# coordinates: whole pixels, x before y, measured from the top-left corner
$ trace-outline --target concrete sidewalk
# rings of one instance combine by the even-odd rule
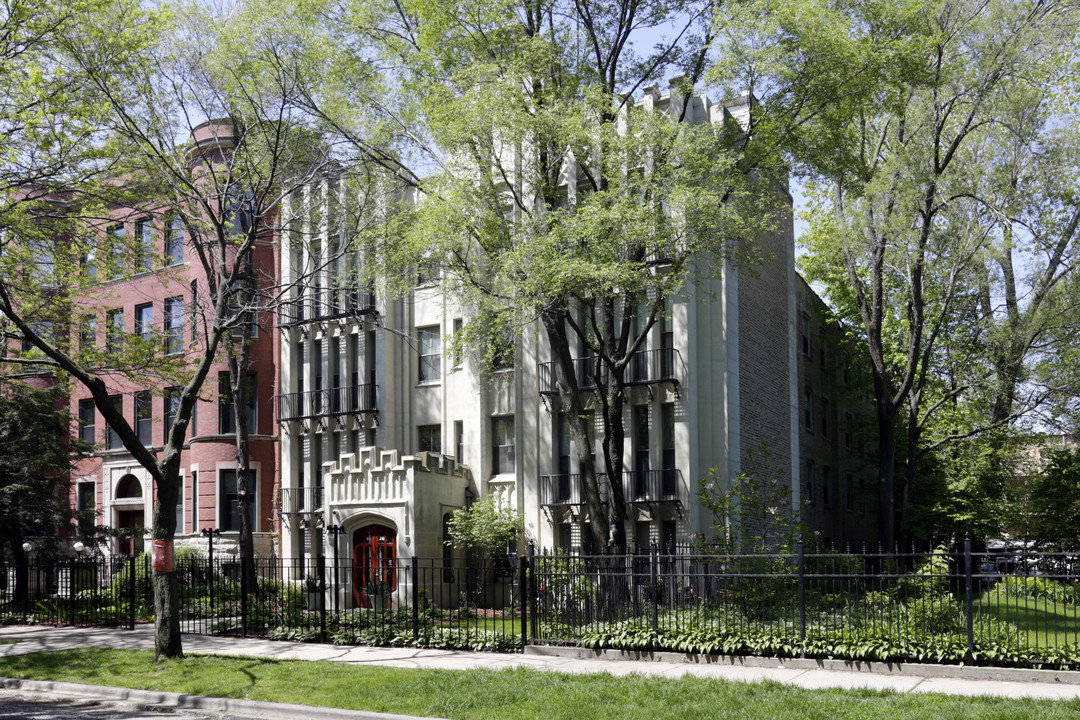
[[[521,655],[399,648],[340,647],[332,645],[185,634],[183,640],[185,653],[342,662],[357,665],[463,670],[476,668],[497,669],[523,667],[550,672],[678,677],[686,675],[742,682],[770,681],[810,689],[830,688],[892,690],[898,692],[941,693],[954,695],[1060,699],[1080,699],[1080,672],[947,666],[923,664],[896,664],[745,657],[693,658],[674,653],[596,653],[575,648],[530,647]],[[151,626],[140,626],[134,631],[120,629],[20,626],[0,627],[0,639],[11,639],[19,642],[0,646],[0,656],[79,647],[104,647],[153,650],[153,632]],[[280,718],[311,717],[309,708],[242,701],[228,701],[148,692],[164,705],[254,717]],[[320,710],[319,717],[350,719],[395,717],[383,714]],[[130,696],[137,691],[101,689],[109,697]],[[80,686],[79,692],[94,692],[87,686]],[[21,689],[31,689],[24,680]]]

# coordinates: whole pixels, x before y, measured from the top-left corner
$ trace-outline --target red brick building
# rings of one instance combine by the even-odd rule
[[[152,348],[155,356],[144,372],[116,372],[109,379],[110,393],[140,440],[160,457],[177,403],[177,376],[155,369],[154,359],[163,359],[182,365],[206,354],[206,328],[212,314],[206,275],[195,249],[196,231],[168,208],[151,209],[111,206],[107,220],[88,230],[96,242],[83,256],[82,271],[94,280],[90,292],[74,303],[73,338],[83,352],[119,354],[125,341]],[[225,550],[235,546],[239,525],[236,479],[236,440],[224,347],[203,386],[183,450],[181,462],[182,489],[177,510],[176,544],[204,544],[199,532],[206,527],[220,529]],[[95,444],[95,453],[80,463],[72,480],[72,502],[81,508],[96,507],[99,524],[122,531],[122,537],[108,541],[107,553],[141,552],[150,535],[155,491],[150,474],[135,460],[104,421],[85,386],[74,383],[70,406],[81,436]],[[250,475],[254,480],[253,524],[257,555],[272,553],[273,506],[279,475],[274,395],[277,382],[278,338],[270,312],[257,316],[248,369],[252,399],[248,404]],[[232,135],[217,125],[205,124],[195,129],[192,156],[196,172],[202,163],[218,161],[228,150]],[[272,232],[261,233],[250,259],[256,279],[278,277],[276,242]]]

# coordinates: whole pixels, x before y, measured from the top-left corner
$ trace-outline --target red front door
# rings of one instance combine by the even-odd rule
[[[392,593],[396,588],[396,531],[390,527],[379,525],[370,525],[353,532],[353,598],[356,606],[366,608],[372,607],[369,590],[385,589]]]
[[[142,509],[134,510],[123,510],[118,512],[118,529],[122,531],[118,549],[121,554],[128,555],[138,555],[143,551],[144,539],[144,514]]]

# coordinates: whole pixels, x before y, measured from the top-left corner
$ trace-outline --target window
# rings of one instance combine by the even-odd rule
[[[462,361],[462,352],[461,347],[463,331],[463,321],[460,317],[453,320],[453,365],[455,368],[460,366]]]
[[[195,533],[199,532],[199,521],[198,500],[199,496],[198,477],[198,471],[193,470],[191,473],[192,481],[192,488],[190,509],[191,509],[190,517],[191,527],[191,532]]]
[[[824,370],[827,366],[827,354],[826,329],[823,327],[819,329],[819,357],[820,367]]]
[[[119,354],[123,348],[124,322],[124,313],[122,309],[113,309],[106,312],[106,352],[111,355]]]
[[[805,502],[810,505],[814,505],[815,501],[816,487],[816,474],[814,460],[806,460],[805,465],[805,476],[803,480],[803,489]]]
[[[669,498],[674,497],[677,492],[676,454],[675,435],[674,404],[670,403],[661,404],[661,417],[662,485],[661,490],[664,497]]]
[[[464,448],[464,438],[463,421],[454,421],[455,445],[455,459],[459,464],[463,464]]]
[[[515,444],[514,420],[513,416],[498,416],[492,418],[493,473],[498,474],[511,473],[515,471],[516,466],[514,442]]]
[[[846,450],[851,451],[853,444],[853,417],[851,413],[846,412],[844,418],[844,445]]]
[[[79,482],[77,486],[77,510],[81,511],[94,510],[96,507],[96,499],[95,484],[92,482]]]
[[[168,443],[169,434],[175,421],[176,414],[179,407],[181,389],[177,387],[165,388],[163,399],[164,442]]]
[[[173,217],[168,220],[166,229],[165,248],[165,261],[166,265],[171,266],[182,264],[184,259],[184,225],[181,217]]]
[[[152,444],[152,399],[150,391],[141,391],[134,394],[134,400],[136,427],[136,433],[140,442],[147,446]]]
[[[80,259],[80,268],[83,278],[89,281],[97,280],[96,240],[94,236],[90,235],[83,240],[84,245]]]
[[[135,306],[135,331],[139,338],[144,341],[150,341],[153,336],[153,305],[149,303]]]
[[[807,388],[804,391],[804,406],[803,410],[804,416],[804,426],[807,432],[813,432],[814,428],[813,411],[813,393],[811,389]]]
[[[80,355],[85,359],[91,354],[95,347],[96,343],[96,317],[92,315],[85,315],[80,318],[79,331],[79,343]]]
[[[810,357],[812,352],[811,343],[811,323],[809,315],[803,314],[801,318],[800,329],[801,327],[801,347],[803,356]]]
[[[418,328],[419,352],[419,363],[418,382],[423,383],[437,382],[441,376],[441,339],[438,326]]]
[[[441,453],[441,427],[438,425],[418,426],[419,452],[426,452]]]
[[[494,340],[495,344],[492,361],[492,366],[494,370],[506,370],[513,369],[515,357],[515,345],[512,336],[501,336]]]
[[[123,273],[125,262],[125,257],[126,251],[124,245],[124,226],[121,224],[110,227],[107,232],[108,236],[108,250],[109,254],[108,271],[108,275],[109,279],[115,279],[120,277]]]
[[[645,499],[648,494],[649,471],[651,467],[650,447],[651,443],[650,438],[649,405],[635,405],[632,411],[633,435],[633,483],[630,489],[632,498],[640,500]]]
[[[135,272],[147,272],[152,270],[154,254],[154,242],[152,226],[149,218],[144,218],[137,221],[135,225],[136,242],[135,253]]]
[[[248,489],[247,498],[241,499],[238,489],[237,473],[235,469],[219,469],[220,508],[219,527],[222,531],[238,531],[240,527],[240,518],[241,506],[247,515],[253,531],[255,517],[253,509],[257,486],[254,472],[248,471]]]
[[[854,512],[854,490],[855,482],[852,474],[846,474],[845,493],[845,510],[848,512]]]
[[[82,441],[92,444],[96,441],[96,410],[94,400],[90,399],[79,400],[78,413],[79,411],[79,423],[80,429],[79,436]]]
[[[123,445],[118,433],[111,426],[107,424],[107,432],[106,443],[107,449],[112,450],[122,449]],[[123,414],[123,403],[122,396],[117,395],[110,398],[118,414]]]
[[[198,301],[198,288],[197,281],[192,281],[190,285],[191,306],[190,310],[191,316],[191,343],[192,347],[196,346],[198,335],[197,313]]]
[[[829,433],[830,402],[828,398],[823,398],[821,402],[821,433],[823,437],[827,437]]]
[[[164,305],[165,349],[166,354],[177,354],[183,352],[183,336],[184,306],[183,299],[179,297],[166,298]]]
[[[175,534],[180,534],[183,532],[184,516],[184,501],[185,499],[183,489],[183,475],[180,478],[180,491],[177,498],[175,513]]]
[[[831,506],[835,495],[832,488],[830,487],[833,481],[833,474],[830,466],[824,465],[822,472],[822,480],[821,493],[823,505],[827,507]]]
[[[236,426],[233,407],[233,399],[228,371],[219,374],[219,434],[232,434],[236,432]],[[243,391],[247,414],[248,433],[257,434],[256,398],[257,384],[257,373],[247,373]]]

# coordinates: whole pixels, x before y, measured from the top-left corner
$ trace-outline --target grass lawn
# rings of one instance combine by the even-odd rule
[[[982,614],[1013,623],[1022,632],[1027,634],[1029,647],[1057,647],[1080,642],[1080,607],[1035,598],[1010,596],[991,588],[975,601]],[[978,615],[976,615],[976,633],[978,633]]]
[[[340,663],[197,656],[155,665],[150,652],[86,648],[75,650],[0,658],[0,676],[68,681],[204,695],[437,717],[503,720],[543,718],[547,720],[651,720],[697,718],[765,718],[771,720],[827,720],[903,718],[1060,719],[1080,717],[1080,701],[1013,700],[885,693],[872,691],[806,690],[771,683],[745,684],[695,678],[614,677],[607,675],[567,675],[519,669],[448,671],[349,666]]]

